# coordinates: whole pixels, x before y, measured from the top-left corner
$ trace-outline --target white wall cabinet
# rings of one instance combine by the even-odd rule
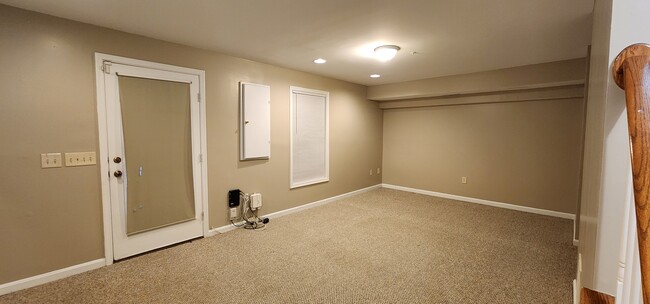
[[[241,82],[240,89],[240,160],[261,159],[270,159],[270,86],[265,85]]]

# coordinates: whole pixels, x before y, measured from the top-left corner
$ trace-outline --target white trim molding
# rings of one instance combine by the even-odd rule
[[[0,296],[3,295],[20,290],[51,282],[88,271],[100,268],[106,265],[105,259],[103,258],[57,270],[27,278],[7,283],[0,285]]]
[[[395,185],[389,184],[382,184],[382,187],[385,188],[421,194],[467,202],[491,206],[501,208],[514,210],[550,216],[568,219],[575,220],[575,215],[573,214],[560,212],[517,205],[481,199],[450,194],[418,189]]]
[[[264,215],[263,216],[271,219],[280,217],[305,210],[322,205],[330,203],[350,197],[366,192],[377,189],[381,188],[383,186],[381,184],[377,184],[372,186],[356,190],[350,192],[335,196],[310,203]],[[211,229],[209,233],[205,236],[207,237],[231,231],[237,229],[232,224]]]

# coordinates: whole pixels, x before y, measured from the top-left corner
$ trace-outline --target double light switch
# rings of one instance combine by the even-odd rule
[[[46,154],[41,154],[41,167],[44,168],[52,168],[61,167],[62,165],[62,157],[61,153],[44,153]]]

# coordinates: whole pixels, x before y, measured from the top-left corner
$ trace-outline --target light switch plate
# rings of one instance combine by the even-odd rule
[[[65,153],[65,165],[69,167],[74,166],[79,166],[96,165],[96,156],[95,152],[76,152],[74,153]]]
[[[62,162],[61,153],[44,153],[46,154],[41,154],[41,168],[55,168],[60,167],[62,166]]]

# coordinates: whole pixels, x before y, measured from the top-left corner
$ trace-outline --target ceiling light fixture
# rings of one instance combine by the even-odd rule
[[[323,64],[327,62],[327,60],[322,58],[317,58],[319,59],[315,59],[313,62],[317,64]]]
[[[373,74],[369,76],[372,78],[378,78],[382,76],[378,74],[377,74]]]
[[[376,47],[374,50],[374,57],[383,62],[388,61],[394,58],[399,50],[402,49],[398,46],[394,45],[381,45],[383,46]]]

